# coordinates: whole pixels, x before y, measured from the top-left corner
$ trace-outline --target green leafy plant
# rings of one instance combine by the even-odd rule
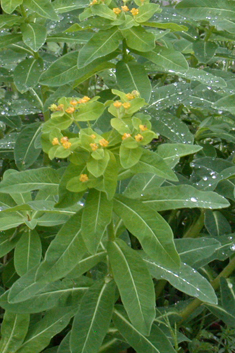
[[[235,267],[234,204],[234,146],[234,94],[233,51],[235,11],[233,1],[197,1],[185,0],[165,6],[154,1],[74,0],[1,0],[0,71],[2,85],[0,91],[0,152],[1,162],[0,203],[1,306],[2,318],[0,347],[2,353],[65,353],[154,352],[159,353],[182,352],[232,352],[234,348],[234,280],[232,274]]]

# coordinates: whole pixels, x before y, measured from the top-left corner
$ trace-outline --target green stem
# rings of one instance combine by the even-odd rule
[[[23,5],[20,5],[20,9],[21,15],[25,18],[23,19],[27,19],[27,14],[25,10]]]
[[[204,225],[204,222],[205,210],[202,209],[199,217],[195,223],[193,223],[185,233],[183,237],[184,238],[196,238],[199,234]]]
[[[229,277],[231,273],[235,270],[235,256],[230,262],[224,269],[211,283],[212,287],[216,290],[220,287],[220,278],[224,277],[225,278]],[[182,319],[181,323],[189,317],[203,302],[201,300],[197,299],[195,299],[180,313],[180,315],[182,318]]]
[[[123,61],[125,61],[126,63],[127,59],[127,55],[128,57],[127,51],[127,47],[125,39],[123,39],[122,44],[122,57]]]
[[[167,283],[167,281],[165,280],[159,280],[156,285],[155,288],[155,293],[157,299],[161,294]]]

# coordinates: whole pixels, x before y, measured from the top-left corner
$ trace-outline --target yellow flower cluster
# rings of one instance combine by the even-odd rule
[[[123,10],[123,12],[127,12],[129,11],[131,12],[133,16],[135,16],[139,14],[139,10],[135,8],[134,8],[131,10],[129,10],[128,6],[124,5],[125,6],[121,6],[121,10],[120,8],[113,8],[113,12],[117,15],[119,15]],[[141,1],[143,2],[145,0]],[[92,0],[94,1],[96,0]]]
[[[122,105],[125,109],[129,109],[131,106],[132,105],[128,102],[122,103],[118,101],[115,101],[113,104],[116,109],[117,107],[117,109],[121,107]]]
[[[64,104],[60,104],[57,106],[56,104],[52,104],[49,108],[52,112],[59,111],[63,111],[64,109]]]
[[[54,139],[53,137],[52,144],[53,146],[62,144],[62,146],[66,149],[70,148],[71,146],[72,145],[67,136],[65,136],[61,138],[59,142],[59,139],[55,137]]]
[[[80,181],[83,182],[83,183],[88,181],[89,179],[87,174],[81,174],[79,178]]]

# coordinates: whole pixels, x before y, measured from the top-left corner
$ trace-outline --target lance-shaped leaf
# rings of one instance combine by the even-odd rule
[[[216,208],[214,209],[229,207],[229,202],[223,197],[214,192],[207,192],[199,190],[189,185],[176,185],[178,186],[157,187],[153,187],[147,190],[147,192],[143,191],[141,199],[144,205],[146,205],[152,208],[157,211],[161,211],[166,210],[182,208],[196,208],[194,207],[203,208]]]
[[[157,279],[165,279],[171,283],[174,287],[183,292],[189,295],[196,297],[202,301],[211,304],[217,304],[217,298],[213,288],[206,278],[201,275],[195,270],[189,266],[182,263],[179,270],[172,270],[169,268],[160,265],[154,261],[145,256],[143,258],[147,265],[152,276]]]
[[[59,181],[59,175],[57,171],[51,168],[40,168],[38,169],[34,169],[15,173],[11,174],[5,179],[0,183],[0,193],[21,193],[28,192],[33,190],[48,189],[50,194],[57,193],[58,189]]]
[[[160,177],[164,178],[169,180],[176,181],[178,180],[175,174],[160,155],[158,153],[147,150],[144,149],[141,157],[138,163],[131,168],[132,171],[137,174],[138,173],[154,173]]]
[[[143,5],[139,7],[139,12],[135,17],[135,21],[139,23],[141,23],[149,20],[156,12],[160,12],[162,11],[160,8],[159,4],[156,4],[151,3],[147,4],[143,4]]]
[[[150,51],[141,53],[141,55],[148,59],[159,66],[164,68],[164,70],[171,70],[170,72],[176,71],[177,72],[185,71],[189,68],[186,60],[183,55],[178,51],[177,51],[163,47],[157,47],[153,50],[150,49]]]
[[[152,323],[155,317],[155,297],[153,283],[150,275],[144,262],[136,251],[127,246],[125,242],[118,238],[115,242],[109,242],[108,249],[109,261],[110,261],[114,278],[119,290],[123,304],[133,325],[143,334],[149,335]]]
[[[186,156],[187,155],[196,153],[201,150],[201,146],[194,145],[182,143],[183,144],[177,143],[179,144],[169,143],[164,143],[159,146],[157,150],[158,153],[170,167],[174,167],[178,162],[180,157]]]
[[[200,63],[206,63],[212,59],[218,47],[216,43],[207,41],[198,40],[193,43],[193,46],[194,54]]]
[[[212,238],[201,237],[197,239],[187,238],[176,239],[175,242],[176,248],[180,256],[182,262],[196,269],[198,268],[198,262],[200,265],[200,261],[206,261],[208,258],[208,262],[212,261],[211,260],[210,258],[213,253],[221,246],[220,242],[216,239]]]
[[[23,41],[27,46],[35,52],[38,51],[45,42],[47,35],[47,31],[46,27],[35,23],[28,23],[21,26]]]
[[[0,36],[0,48],[4,48],[10,45],[18,42],[21,41],[22,37],[20,34],[7,34],[9,35]]]
[[[42,253],[42,249],[40,237],[36,231],[32,231],[28,228],[27,228],[19,241],[16,246],[14,254],[14,265],[17,273],[21,276],[27,272],[32,268],[38,264],[39,264],[41,259]]]
[[[222,213],[218,211],[215,211],[207,210],[205,214],[205,226],[210,235],[215,237],[226,234],[230,234],[232,232],[230,223]]]
[[[1,3],[2,10],[7,13],[10,14],[19,6],[23,3],[23,0],[2,0]]]
[[[146,337],[134,326],[129,321],[125,312],[121,306],[117,306],[113,314],[113,318],[115,325],[118,329],[121,334],[130,345],[134,348],[137,353],[144,353],[142,352],[151,353],[176,353],[172,346],[170,342],[162,330],[155,325],[153,325],[150,336]]]
[[[19,314],[13,313],[6,311],[4,315],[4,316],[1,328],[1,338],[0,345],[1,353],[7,353],[16,352],[21,346],[27,333],[29,322],[30,317],[29,314]]]
[[[107,200],[106,194],[102,192],[98,191],[94,189],[90,189],[82,216],[82,236],[85,244],[88,250],[93,254],[95,254],[98,248],[100,242],[102,238],[107,226],[111,222],[113,204],[112,201]]]
[[[128,47],[135,50],[142,52],[148,52],[154,49],[155,45],[155,37],[153,33],[146,31],[143,27],[139,26],[138,27],[134,27],[124,30],[122,30],[122,33],[126,41]]]
[[[55,282],[46,286],[42,291],[31,298],[22,302],[14,304],[8,302],[8,298],[9,290],[4,293],[0,298],[0,304],[2,308],[11,312],[18,313],[37,313],[51,309],[54,307],[67,307],[74,304],[78,303],[89,287],[93,284],[93,280],[86,277],[81,277],[77,280],[71,279],[64,279],[64,280]]]
[[[159,264],[172,268],[179,268],[180,264],[180,260],[175,248],[172,230],[168,224],[158,212],[148,206],[144,205],[141,201],[129,199],[123,196],[119,196],[115,198],[114,205],[114,211],[123,221],[128,230],[137,237],[146,253]]]
[[[27,125],[21,132],[18,136],[16,142],[14,152],[15,159],[18,169],[22,170],[26,169],[34,163],[37,159],[41,152],[41,148],[35,148],[35,142],[38,138],[40,134],[41,130],[41,123],[34,123]]]
[[[102,281],[96,283],[91,287],[89,289],[84,296],[81,301],[78,312],[74,319],[70,340],[71,353],[96,353],[101,345],[109,327],[112,315],[115,298],[115,282],[111,281],[107,283]]]
[[[141,174],[134,175],[129,182],[127,186],[125,184],[125,189],[123,192],[124,195],[130,198],[141,198],[141,195],[154,187],[160,187],[164,181],[164,179],[159,177],[156,175],[152,173],[139,173]]]
[[[100,262],[105,262],[107,254],[106,255],[106,251],[100,251],[93,255],[87,255],[82,259],[81,259],[71,272],[69,272],[66,276],[66,278],[78,278],[83,274],[91,269]]]
[[[56,237],[51,243],[47,251],[43,262],[39,268],[37,272],[36,279],[39,280],[45,279],[48,283],[54,281],[63,277],[72,270],[83,256],[87,250],[83,242],[81,231],[81,212],[79,212],[71,217],[64,225],[59,232]]]
[[[71,3],[71,1],[69,0],[55,0],[52,4],[57,13],[63,13],[72,11],[77,9],[84,8],[89,5],[89,0],[76,0]]]
[[[27,335],[23,343],[17,353],[33,353],[31,352],[37,353],[41,352],[49,343],[52,337],[64,329],[68,324],[70,320],[74,315],[75,307],[69,307],[67,308],[56,308],[51,310],[47,312],[43,318],[35,324],[30,327]]]
[[[35,12],[42,17],[47,18],[58,22],[59,18],[54,9],[50,1],[51,0],[24,0],[24,5],[30,9],[31,10]]]
[[[15,216],[1,214],[0,219],[0,231],[3,231],[18,227],[19,225],[24,223],[26,219],[22,216],[24,215],[13,215]]]
[[[0,233],[0,257],[2,257],[12,250],[15,246],[19,239],[20,235],[21,234],[17,234],[17,232],[14,228],[14,230],[5,231]]]
[[[78,59],[78,68],[81,68],[87,65],[96,59],[103,57],[110,53],[114,51],[119,47],[119,43],[122,38],[121,32],[116,27],[103,31],[101,29],[99,32],[94,34],[94,35],[84,46],[79,52]]]
[[[22,93],[23,93],[37,85],[38,81],[43,69],[43,63],[42,59],[37,59],[33,58],[31,59],[26,59],[19,63],[15,69],[14,72],[14,81],[18,90]]]
[[[209,305],[207,304],[206,306],[211,312],[214,315],[224,322],[227,325],[232,327],[235,328],[235,317],[230,311],[230,310],[228,311],[222,307],[217,305]]]
[[[235,11],[232,2],[220,0],[215,1],[207,0],[196,0],[198,1],[190,0],[184,0],[177,5],[177,9],[180,14],[191,17],[195,20],[208,20],[208,12],[211,19],[224,18],[234,20],[235,18]]]
[[[134,90],[139,92],[141,97],[145,99],[147,103],[150,99],[151,93],[151,84],[146,71],[143,66],[135,62],[129,62],[127,63],[123,61],[119,61],[116,66],[116,73],[117,81],[119,85],[126,94]],[[151,4],[154,5],[156,4]]]
[[[233,284],[230,279],[225,279],[223,276],[220,280],[220,285],[222,304],[223,308],[226,310],[235,317],[235,297],[234,288]]]

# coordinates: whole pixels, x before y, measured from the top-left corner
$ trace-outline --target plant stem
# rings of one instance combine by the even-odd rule
[[[184,238],[196,238],[199,234],[204,225],[204,222],[205,210],[202,209],[199,217],[195,223],[193,223],[185,233],[183,237]]]
[[[155,288],[155,293],[157,299],[161,294],[167,283],[167,281],[165,280],[159,280],[156,285]]]
[[[220,286],[220,278],[224,277],[225,278],[229,277],[229,276],[235,269],[235,256],[230,262],[224,269],[211,283],[212,286],[215,290],[219,288]],[[180,315],[182,318],[181,324],[184,320],[185,320],[203,303],[201,300],[197,299],[195,299],[180,313]]]
[[[122,57],[123,61],[125,61],[126,63],[127,59],[127,47],[125,39],[123,39],[122,44]]]

